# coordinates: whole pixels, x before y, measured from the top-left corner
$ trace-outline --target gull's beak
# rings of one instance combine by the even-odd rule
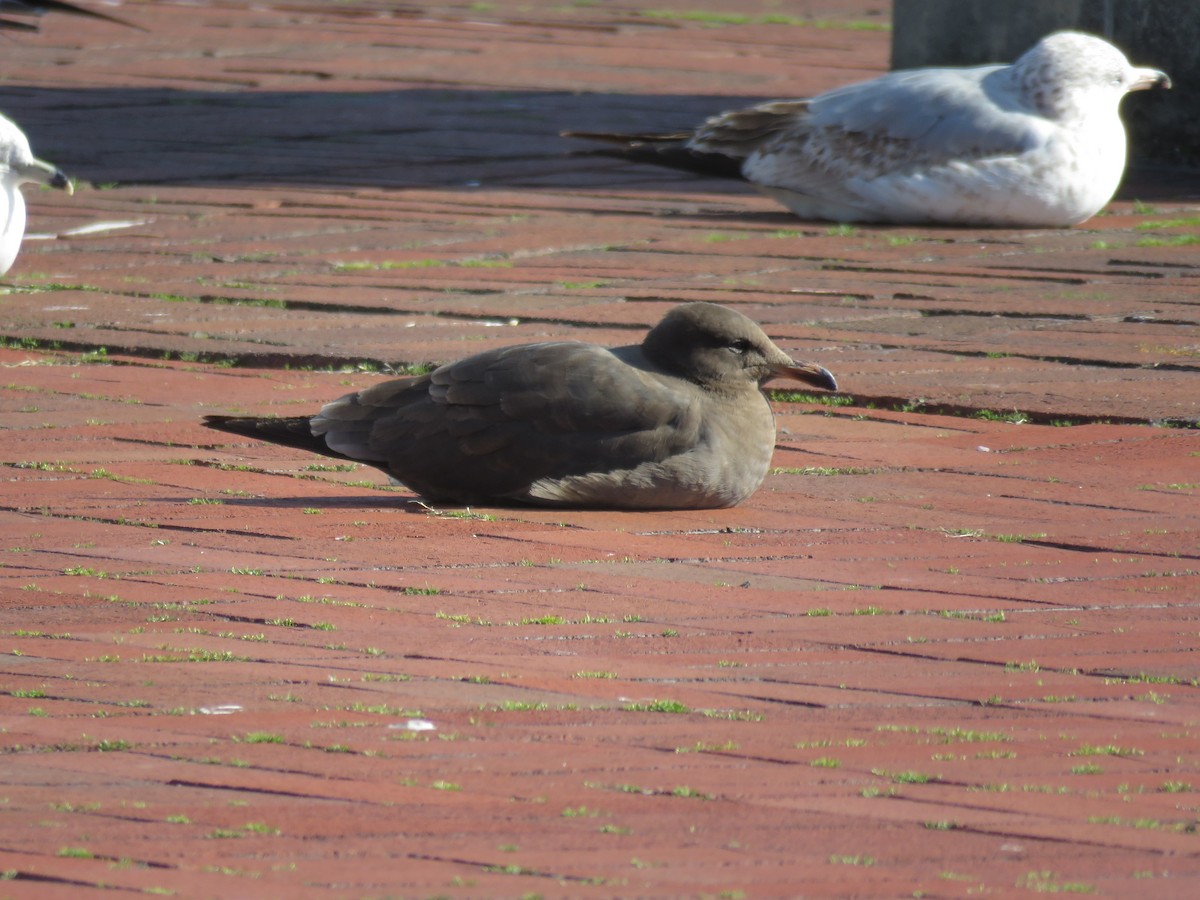
[[[25,181],[41,184],[53,188],[65,190],[69,195],[73,194],[73,185],[68,176],[52,164],[35,158],[32,162],[19,168],[20,174]]]
[[[1172,83],[1167,73],[1154,69],[1143,68],[1135,70],[1135,78],[1129,89],[1131,91],[1154,89],[1168,89],[1172,87]]]
[[[773,366],[773,373],[779,376],[791,378],[827,390],[834,391],[838,389],[835,377],[825,368],[816,364],[804,362]]]

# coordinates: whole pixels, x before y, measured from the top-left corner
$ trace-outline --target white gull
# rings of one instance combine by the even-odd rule
[[[23,184],[36,183],[73,192],[73,187],[67,176],[53,165],[34,157],[26,136],[17,125],[7,118],[0,116],[0,276],[5,275],[17,257],[25,231],[26,217],[25,201],[20,189]]]
[[[927,223],[1006,226],[1068,226],[1089,219],[1113,197],[1126,166],[1126,136],[1117,108],[1126,92],[1171,85],[1166,73],[1132,66],[1119,50],[1100,38],[1076,32],[1059,32],[1045,37],[1011,65],[901,70],[802,100],[776,101],[712,117],[692,132],[669,134],[613,134],[565,131],[565,135],[622,143],[621,156],[676,167],[740,175],[801,218],[853,222]]]

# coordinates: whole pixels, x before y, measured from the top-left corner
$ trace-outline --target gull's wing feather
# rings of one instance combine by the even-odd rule
[[[556,342],[496,350],[448,364],[423,377],[382,383],[328,404],[312,421],[313,429],[336,452],[353,458],[377,461],[407,485],[427,496],[470,500],[522,495],[534,482],[634,467],[669,457],[696,443],[700,416],[685,394],[635,365],[614,365],[613,351],[582,343]],[[619,352],[639,363],[641,350],[625,347]],[[519,452],[504,451],[519,444]]]
[[[847,173],[869,178],[898,169],[939,165],[948,161],[1014,155],[1026,151],[1045,136],[1036,118],[1031,118],[1006,78],[1008,67],[993,66],[968,69],[929,69],[893,73],[874,80],[833,90],[810,100],[772,102],[715,117],[699,128],[689,146],[696,151],[734,153],[751,162],[744,174],[754,182],[773,183],[766,173],[775,165],[784,165],[792,178],[807,165],[814,166],[814,180]]]

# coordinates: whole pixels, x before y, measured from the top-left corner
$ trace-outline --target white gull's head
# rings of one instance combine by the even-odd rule
[[[1121,98],[1128,92],[1156,87],[1169,88],[1171,83],[1167,75],[1159,70],[1132,66],[1122,52],[1109,43],[1097,37],[1077,32],[1063,31],[1046,36],[1012,65],[1013,74],[1026,97],[1043,116],[1065,123],[1094,115],[1114,115]]]
[[[24,183],[36,183],[72,192],[72,185],[67,176],[53,165],[33,156],[28,140],[19,127],[9,119],[0,115],[0,276],[4,275],[15,261],[24,235],[26,218],[25,204],[20,188]]]

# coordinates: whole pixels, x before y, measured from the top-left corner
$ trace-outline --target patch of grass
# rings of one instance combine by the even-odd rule
[[[636,15],[649,19],[692,22],[710,27],[757,24],[802,27],[837,30],[888,31],[891,26],[887,21],[858,20],[841,20],[804,17],[778,13],[766,13],[755,15],[736,12],[723,12],[704,10],[675,10],[651,9],[636,11]]]
[[[250,657],[237,655],[229,651],[213,651],[202,649],[184,649],[162,648],[168,652],[157,654],[142,654],[141,661],[147,663],[204,662],[250,662]]]
[[[886,798],[896,796],[897,792],[895,788],[884,790],[873,786],[869,786],[860,790],[860,796],[868,799],[881,797]]]
[[[266,743],[275,744],[281,744],[285,743],[285,739],[283,735],[262,731],[254,731],[246,734],[240,738],[234,737],[233,740],[238,743],[257,744],[262,744]]]
[[[675,752],[679,754],[695,752],[700,753],[708,753],[731,752],[737,749],[738,745],[732,741],[727,741],[721,744],[714,744],[700,741],[690,747],[679,747],[675,748]]]
[[[995,541],[1005,543],[1022,543],[1028,541],[1044,540],[1048,535],[1044,533],[1024,534],[1001,534],[987,535],[988,538]]]
[[[132,742],[121,739],[102,739],[95,742],[91,745],[91,749],[97,752],[118,752],[130,749],[135,745]]]
[[[542,711],[549,708],[548,704],[541,702],[519,701],[505,701],[492,708],[497,711]]]
[[[1055,873],[1048,871],[1036,871],[1028,873],[1017,880],[1016,887],[1040,893],[1058,893],[1062,892],[1075,893],[1095,893],[1095,886],[1082,882],[1061,881]]]
[[[695,710],[706,718],[730,721],[745,721],[756,722],[764,720],[765,716],[759,712],[751,710],[732,710],[701,709]]]
[[[873,768],[870,772],[874,775],[887,778],[896,783],[903,784],[922,784],[937,780],[935,776],[929,775],[911,770],[896,772],[889,772],[886,770]]]
[[[1028,414],[1015,409],[1009,412],[1000,412],[987,409],[981,409],[975,413],[973,417],[981,420],[1006,422],[1012,424],[1025,424],[1028,420]]]
[[[770,390],[766,391],[771,400],[779,402],[801,403],[833,407],[852,406],[855,400],[851,397],[834,394],[816,394],[799,391]]]
[[[416,501],[418,505],[425,509],[427,513],[433,516],[442,518],[486,521],[490,522],[496,520],[496,516],[492,514],[486,514],[476,513],[468,507],[460,510],[441,510],[430,506],[420,501]]]
[[[1104,755],[1124,757],[1144,756],[1144,751],[1134,748],[1122,747],[1115,745],[1096,745],[1084,744],[1078,749],[1069,753],[1068,756],[1076,757],[1081,756],[1095,756]]]
[[[479,258],[468,258],[455,261],[429,258],[410,260],[387,260],[379,262],[360,261],[339,263],[333,265],[334,272],[379,271],[406,270],[428,268],[461,267],[495,267],[510,268],[513,264],[510,260],[492,257],[483,257]]]
[[[1134,225],[1134,230],[1154,230],[1183,227],[1200,227],[1200,216],[1181,218],[1162,220],[1152,220],[1138,223]]]
[[[1027,662],[1013,661],[1006,662],[1004,667],[1006,672],[1039,672],[1041,668],[1035,659]]]
[[[1185,234],[1166,237],[1146,237],[1136,240],[1135,246],[1144,248],[1153,247],[1175,247],[1200,245],[1200,235],[1190,234]]]
[[[774,475],[787,474],[814,476],[859,475],[879,474],[885,470],[879,468],[857,467],[775,467],[770,470],[770,474]]]
[[[461,267],[486,268],[512,268],[513,262],[507,259],[491,258],[473,258],[458,261],[454,264]]]
[[[422,711],[384,703],[372,704],[367,704],[360,702],[354,702],[344,707],[347,711],[371,713],[376,715],[393,716],[399,718],[422,718]]]
[[[866,867],[873,866],[875,862],[874,857],[859,854],[851,855],[832,854],[829,858],[828,862],[836,864],[862,866]]]
[[[568,807],[563,809],[560,816],[568,818],[595,817],[599,815],[599,811],[590,808],[585,805],[577,807]]]
[[[73,576],[84,576],[100,578],[109,578],[108,573],[102,570],[98,570],[87,566],[78,565],[76,566],[70,566],[63,569],[63,574]]]
[[[333,264],[333,270],[339,272],[362,271],[381,271],[426,268],[437,268],[449,265],[446,261],[438,259],[399,260],[377,262],[359,261]]]
[[[622,707],[623,710],[633,712],[659,712],[681,714],[691,712],[690,708],[680,702],[668,699],[652,700],[648,703],[632,703]]]

